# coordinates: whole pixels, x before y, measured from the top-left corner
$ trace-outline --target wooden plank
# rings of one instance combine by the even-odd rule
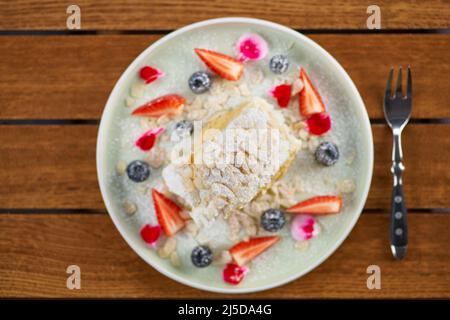
[[[130,62],[143,50],[161,36],[109,36],[54,36],[36,37],[20,36],[0,37],[0,60],[9,62],[0,64],[0,119],[99,119],[109,94],[120,75]],[[450,90],[448,81],[435,81],[450,72],[450,37],[446,35],[340,35],[312,35],[311,37],[331,53],[349,73],[359,90],[366,104],[369,113],[372,118],[383,118],[381,105],[388,69],[393,65],[411,65],[413,69],[414,85],[414,108],[412,116],[416,118],[450,118]]]
[[[206,293],[177,283],[160,274],[140,259],[122,239],[107,215],[29,215],[0,215],[0,297],[64,297],[91,298],[95,297],[148,298],[195,298],[207,296],[212,298],[231,297],[221,294]],[[281,287],[260,293],[244,295],[240,297],[265,298],[450,298],[450,234],[448,230],[450,214],[410,214],[410,242],[407,258],[401,262],[395,261],[391,256],[387,234],[388,228],[388,218],[386,214],[363,214],[349,237],[331,257],[316,269],[302,278]],[[73,263],[81,267],[81,290],[67,290],[65,269]],[[367,266],[376,264],[381,268],[381,290],[367,290]]]
[[[83,119],[88,118],[99,118],[111,90],[121,74],[132,60],[148,45],[157,39],[157,36],[139,37],[132,36],[114,37],[91,36],[71,37],[58,36],[56,37],[1,37],[0,59],[9,63],[0,64],[0,102],[2,106],[0,113],[0,119],[11,118],[46,118],[51,119],[58,118],[62,119],[73,118]],[[27,50],[27,54],[21,50]]]
[[[160,1],[152,0],[148,1],[140,0],[123,1],[119,0],[99,0],[95,1],[79,0],[77,4],[81,9],[81,27],[85,30],[99,29],[101,30],[174,29],[193,22],[212,18],[228,16],[241,16],[265,19],[287,25],[294,28],[309,29],[367,29],[367,8],[371,3],[359,0],[327,0],[320,3],[304,0],[265,1],[249,0],[244,2],[239,0],[203,0],[199,1],[189,0]],[[1,1],[0,29],[7,30],[29,30],[50,29],[65,30],[67,16],[66,9],[69,3],[57,1],[18,0],[13,1]],[[449,26],[450,9],[446,1],[433,0],[427,1],[426,5],[416,1],[396,1],[380,0],[375,3],[381,8],[382,29],[414,29],[445,28]]]
[[[98,186],[95,165],[95,149],[97,126],[0,126],[0,182],[0,208],[65,208],[104,209]],[[407,203],[409,208],[450,208],[450,174],[447,163],[443,159],[450,159],[450,125],[422,125],[410,124],[405,130],[403,137],[406,170],[404,180]],[[391,161],[391,134],[387,126],[373,125],[375,149],[375,162],[373,180],[366,208],[389,208],[392,180],[390,171]]]
[[[4,182],[0,188],[0,208],[91,208],[103,208],[96,177],[95,158],[95,150],[97,126],[1,126],[0,131],[0,140],[5,143],[0,147],[0,162],[7,165],[7,170],[1,170],[1,175]]]

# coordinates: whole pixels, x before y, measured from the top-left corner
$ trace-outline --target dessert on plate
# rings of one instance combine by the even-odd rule
[[[272,105],[259,98],[253,98],[230,110],[218,113],[208,120],[202,130],[193,140],[194,148],[187,164],[181,164],[169,163],[161,173],[169,191],[179,196],[183,202],[191,211],[190,215],[199,224],[220,214],[229,215],[235,210],[240,209],[249,203],[259,194],[264,192],[281,177],[292,161],[299,150],[300,142],[291,134],[290,130],[285,124],[282,115],[276,113]]]
[[[190,92],[184,92],[182,88],[171,92],[156,92],[153,98],[144,101],[142,91],[165,81],[165,76],[176,70],[163,70],[153,65],[142,66],[125,102],[132,110],[128,117],[141,128],[140,135],[125,147],[139,150],[140,157],[126,162],[118,161],[117,170],[137,192],[145,194],[153,210],[124,198],[124,210],[131,216],[144,209],[152,222],[141,224],[140,235],[143,241],[162,258],[167,259],[175,266],[188,263],[197,268],[219,268],[218,274],[228,285],[239,285],[252,270],[252,263],[284,241],[292,241],[296,250],[307,250],[312,239],[320,236],[322,229],[320,221],[331,215],[338,215],[345,204],[343,195],[352,193],[355,187],[352,179],[340,180],[335,192],[304,192],[302,185],[305,181],[285,177],[289,170],[308,170],[308,164],[302,162],[302,154],[312,158],[315,166],[328,170],[340,161],[341,154],[337,144],[326,138],[332,130],[332,119],[315,81],[308,74],[308,70],[290,60],[289,51],[272,53],[272,48],[261,34],[245,33],[230,45],[231,55],[208,48],[192,48],[192,58],[202,62],[202,68],[184,79],[179,79]],[[214,234],[219,239],[225,232],[227,241],[217,244]],[[296,161],[300,163],[295,169],[291,168]]]

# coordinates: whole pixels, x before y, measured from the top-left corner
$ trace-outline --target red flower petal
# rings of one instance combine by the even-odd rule
[[[329,115],[327,113],[323,112],[324,113],[316,113],[310,116],[306,121],[308,128],[309,132],[315,135],[321,135],[327,132],[331,129],[331,119]]]
[[[292,90],[292,85],[286,84],[282,84],[284,85],[279,85],[270,90],[270,94],[277,100],[278,105],[282,108],[286,108],[288,105],[290,101]]]
[[[223,280],[228,283],[231,284],[236,285],[240,283],[248,272],[249,270],[247,267],[243,266],[238,266],[237,264],[229,263],[229,265],[228,263],[223,271]]]
[[[143,240],[148,244],[152,246],[154,246],[161,234],[162,228],[158,225],[154,225],[154,226],[147,224],[141,229],[140,234]]]
[[[148,66],[143,66],[145,67],[141,68],[139,74],[141,78],[142,79],[148,84],[163,76],[164,76],[164,72],[155,68]]]
[[[156,139],[165,129],[160,127],[161,128],[155,128],[151,129],[146,132],[136,141],[135,145],[144,151],[148,151],[151,150],[154,145],[155,145]]]

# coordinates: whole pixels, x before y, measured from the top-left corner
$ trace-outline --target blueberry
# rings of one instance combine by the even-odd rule
[[[287,70],[289,66],[289,61],[287,56],[283,55],[276,55],[271,58],[269,65],[271,71],[276,74],[281,74],[287,71]]]
[[[334,164],[338,161],[339,157],[339,152],[338,147],[334,144],[330,142],[322,142],[317,148],[315,152],[315,157],[318,162],[324,165],[329,166],[333,165]]]
[[[202,245],[204,246],[198,246],[194,248],[191,254],[191,260],[194,265],[194,266],[199,267],[201,268],[206,267],[211,264],[213,259],[213,255],[211,250],[209,247]]]
[[[149,165],[145,162],[139,160],[135,160],[130,163],[127,167],[126,171],[128,176],[132,181],[137,182],[142,182],[146,180],[149,177],[150,173],[150,169]]]
[[[192,122],[188,120],[182,120],[178,122],[177,122],[174,129],[177,135],[181,137],[185,137],[189,135],[192,135],[194,128],[194,126]]]
[[[264,211],[262,215],[261,216],[261,225],[266,231],[273,232],[274,232],[278,231],[284,227],[286,221],[284,212],[280,210],[276,209],[269,209],[265,211]]]
[[[190,88],[194,93],[199,94],[206,92],[211,86],[212,84],[212,79],[210,75],[207,72],[203,71],[200,71],[193,73],[189,79],[188,83]]]

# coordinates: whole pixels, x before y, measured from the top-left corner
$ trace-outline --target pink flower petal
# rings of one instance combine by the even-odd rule
[[[268,51],[268,46],[266,41],[260,36],[256,34],[248,33],[240,37],[238,41],[238,48],[240,55],[239,59],[242,61],[253,60],[261,60],[267,55]]]
[[[157,128],[153,128],[147,131],[140,137],[138,139],[135,143],[135,145],[144,151],[148,151],[152,149],[155,144],[157,138],[159,134],[161,134],[165,129],[161,127]]]
[[[298,214],[293,220],[291,224],[291,235],[295,240],[300,241],[309,240],[314,237],[320,233],[320,227],[316,220],[312,216],[300,214]]]
[[[161,234],[162,228],[158,225],[154,225],[154,226],[147,224],[145,225],[144,225],[140,232],[141,237],[145,242],[151,246],[155,246],[155,245]]]

